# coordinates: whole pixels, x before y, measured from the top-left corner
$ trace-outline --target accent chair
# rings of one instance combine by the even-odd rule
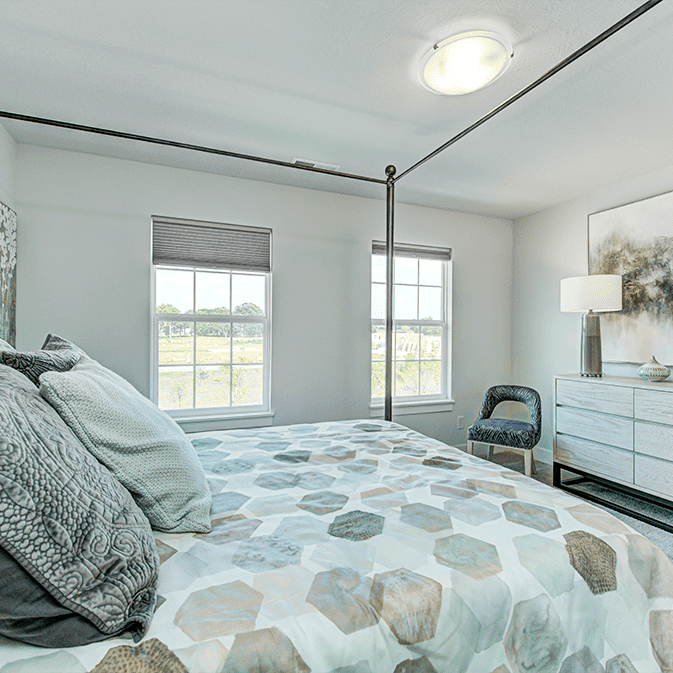
[[[467,443],[468,453],[473,454],[475,443],[482,443],[488,445],[488,460],[492,459],[494,447],[504,448],[524,453],[524,471],[527,476],[531,476],[531,470],[537,472],[533,455],[533,449],[540,439],[542,414],[540,397],[537,391],[529,387],[512,385],[498,385],[487,389],[478,417],[469,427],[467,433]],[[497,405],[508,401],[514,401],[526,404],[530,414],[531,422],[499,418],[491,418]]]

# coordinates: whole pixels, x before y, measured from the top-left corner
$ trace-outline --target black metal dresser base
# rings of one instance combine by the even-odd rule
[[[673,503],[669,501],[641,491],[586,472],[579,469],[561,464],[553,461],[553,485],[583,499],[591,501],[659,528],[673,534]],[[626,494],[636,499],[645,501],[656,505],[670,512],[670,522],[666,522],[607,499],[573,487],[575,484],[590,481]],[[569,479],[561,480],[561,470],[579,475]]]

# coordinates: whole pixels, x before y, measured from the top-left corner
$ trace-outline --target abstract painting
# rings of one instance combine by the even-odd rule
[[[621,274],[623,279],[623,311],[602,314],[601,325],[604,361],[644,363],[654,355],[660,363],[673,364],[673,192],[661,195],[590,215],[589,220],[589,274]]]
[[[16,213],[0,201],[0,338],[15,346],[16,330],[16,240],[17,222]]]

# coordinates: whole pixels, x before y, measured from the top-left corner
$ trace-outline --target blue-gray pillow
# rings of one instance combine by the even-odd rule
[[[79,646],[106,639],[111,636],[100,631],[91,621],[63,606],[18,563],[13,557],[0,547],[0,624],[0,635],[37,646],[56,648]]]
[[[84,445],[98,460],[109,468],[117,478],[131,493],[155,529],[168,532],[210,532],[211,495],[202,466],[190,441],[173,419],[142,395],[126,380],[84,355],[78,364],[67,372],[47,372],[40,377],[40,393],[56,410]]]
[[[0,345],[0,364],[12,367],[23,374],[35,384],[39,385],[39,376],[48,371],[67,371],[77,363],[84,352],[74,344],[58,336],[49,334],[46,339],[42,349],[34,351],[17,351],[10,346],[11,350],[5,349]]]
[[[159,560],[149,523],[128,492],[86,449],[28,379],[13,368],[0,365],[0,529],[0,545],[63,606],[87,619],[108,636],[129,629],[137,640],[145,634],[154,611]]]

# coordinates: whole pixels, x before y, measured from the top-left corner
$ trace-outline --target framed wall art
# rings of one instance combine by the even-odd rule
[[[17,219],[14,211],[0,201],[0,338],[14,346],[16,337],[16,241]]]
[[[673,192],[588,215],[588,246],[589,274],[621,274],[623,279],[623,308],[621,312],[605,313],[601,316],[603,361],[640,363],[647,362],[654,354],[660,363],[673,364]]]

